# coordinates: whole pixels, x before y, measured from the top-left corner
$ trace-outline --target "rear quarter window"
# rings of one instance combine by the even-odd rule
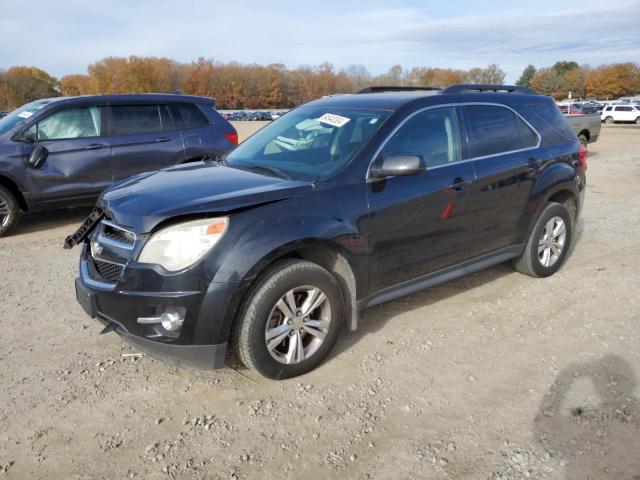
[[[563,138],[566,140],[576,140],[577,138],[571,127],[565,117],[560,111],[553,100],[542,97],[536,101],[528,101],[520,106],[518,110],[543,136],[544,142],[561,143]],[[550,126],[555,132],[559,133],[561,137],[550,133],[547,126]]]
[[[178,129],[182,130],[196,128],[206,126],[210,123],[208,119],[200,109],[195,104],[189,103],[178,103],[170,105],[171,112],[175,120]]]

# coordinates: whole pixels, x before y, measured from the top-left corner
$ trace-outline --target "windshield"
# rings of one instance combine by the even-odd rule
[[[0,135],[15,127],[17,125],[25,121],[38,111],[48,104],[51,100],[42,100],[40,101],[36,101],[26,104],[21,107],[14,110],[6,116],[0,119]]]
[[[350,108],[303,107],[292,111],[264,128],[244,142],[226,157],[225,164],[232,167],[257,171],[287,178],[307,180],[327,179],[345,167],[362,146],[374,133],[392,112],[385,110],[362,109]]]

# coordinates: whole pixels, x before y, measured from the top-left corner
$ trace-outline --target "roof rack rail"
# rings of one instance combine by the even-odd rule
[[[406,86],[370,86],[372,87],[367,87],[355,93],[358,94],[390,92],[409,91],[435,91],[440,90],[440,88],[434,87],[407,86]]]
[[[490,84],[456,84],[445,88],[440,92],[443,94],[450,94],[468,92],[496,92],[519,93],[537,95],[537,93],[528,87],[512,85]]]

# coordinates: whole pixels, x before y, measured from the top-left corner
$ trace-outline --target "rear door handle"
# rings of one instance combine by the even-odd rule
[[[90,144],[85,147],[85,150],[95,150],[99,149],[104,148],[107,146],[103,144]]]
[[[464,179],[460,177],[454,179],[452,183],[448,187],[454,190],[459,191],[463,191],[465,187],[473,183],[473,179]]]
[[[527,161],[527,166],[529,170],[534,171],[538,169],[541,165],[542,164],[541,160],[538,159],[534,157],[530,157]]]
[[[166,142],[172,140],[168,137],[160,137],[155,140],[157,143]]]

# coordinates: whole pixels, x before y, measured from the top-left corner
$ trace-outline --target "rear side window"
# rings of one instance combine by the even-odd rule
[[[536,132],[533,131],[531,127],[524,122],[518,115],[516,118],[520,135],[521,144],[521,148],[528,148],[535,147],[538,142],[538,138]]]
[[[176,126],[174,121],[169,112],[168,106],[164,105],[159,105],[161,124],[163,131],[172,131],[176,130]]]
[[[630,107],[626,107],[622,106],[624,107],[616,107],[616,111],[621,111],[628,112],[632,111],[632,108]]]
[[[111,107],[112,117],[112,135],[117,136],[160,132],[163,130],[158,105],[115,105]]]
[[[520,134],[515,114],[507,108],[489,105],[470,105],[465,107],[469,124],[469,137],[471,157],[479,157],[498,154],[515,150],[521,149]]]
[[[427,167],[442,165],[461,160],[460,149],[459,130],[455,107],[443,107],[441,108],[429,109],[417,114],[412,117],[391,137],[382,150],[383,157],[391,156],[397,154],[404,154],[421,155],[426,163]]]
[[[56,112],[38,122],[29,129],[29,133],[37,133],[37,140],[54,140],[96,137],[100,135],[101,123],[100,107],[96,106],[87,107],[71,108]]]
[[[178,129],[182,130],[201,127],[209,125],[209,121],[196,105],[189,103],[178,103],[170,105],[171,112],[176,122]]]

